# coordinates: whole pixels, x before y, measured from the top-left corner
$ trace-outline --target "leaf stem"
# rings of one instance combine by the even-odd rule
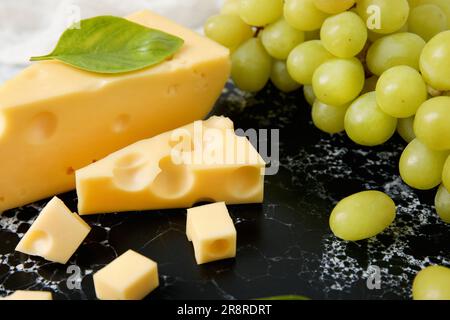
[[[46,56],[42,56],[32,57],[31,56],[30,61],[37,61],[50,60],[54,58],[50,55],[44,55]]]

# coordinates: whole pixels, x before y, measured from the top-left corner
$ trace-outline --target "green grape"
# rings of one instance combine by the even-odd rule
[[[445,91],[450,90],[450,30],[438,34],[429,41],[424,48],[420,57],[420,69],[424,78],[427,83],[437,90]]]
[[[253,36],[253,32],[252,28],[243,22],[237,15],[227,14],[219,14],[221,15],[216,15],[209,18],[206,23],[204,29],[206,36],[215,41],[230,49],[234,49],[244,42],[249,39]]]
[[[436,195],[435,200],[435,204],[436,210],[438,214],[443,221],[447,223],[450,223],[450,194],[448,190],[446,189],[444,185],[441,185]]]
[[[287,64],[288,70],[293,79],[302,84],[311,86],[314,73],[319,66],[328,60],[332,59],[333,57],[323,46],[320,40],[313,40],[302,43],[293,50],[291,52],[288,57]]]
[[[445,14],[438,6],[430,4],[422,5],[415,8],[411,11],[408,21],[408,25],[409,31],[418,35],[422,37],[427,42],[437,34],[443,31],[447,30],[448,26],[447,17]]]
[[[421,5],[430,4],[438,6],[445,14],[446,15],[448,24],[447,29],[450,29],[450,1],[446,0],[410,0],[410,6],[413,8]]]
[[[339,133],[344,131],[344,121],[345,115],[349,105],[342,106],[338,106],[338,107],[325,104],[316,99],[313,105],[312,112],[312,119],[315,126],[322,131],[330,134],[334,134]]]
[[[222,14],[232,14],[239,15],[240,9],[240,0],[226,0],[220,12]]]
[[[365,82],[364,87],[361,93],[361,95],[366,93],[371,92],[376,90],[376,87],[379,77],[375,75],[372,75],[372,76],[366,79]]]
[[[316,70],[313,76],[313,85],[314,91],[318,99],[324,103],[337,106],[341,106],[351,102],[358,96],[364,87],[365,77],[364,69],[360,61],[356,58],[351,58],[349,59],[332,59],[324,63],[319,67]]]
[[[358,15],[352,12],[344,12],[337,15],[327,18],[321,28],[321,37],[322,43],[326,49],[336,57],[345,58],[350,58],[357,55],[365,46],[367,39],[367,30],[365,24]]]
[[[402,138],[408,143],[409,143],[415,139],[416,139],[416,136],[414,132],[414,117],[410,117],[410,118],[399,119],[398,122],[397,131]]]
[[[320,10],[326,13],[331,14],[337,14],[345,11],[349,9],[355,4],[356,0],[313,0],[315,6]]]
[[[272,23],[278,20],[283,14],[283,0],[240,0],[240,5],[239,9],[240,15],[243,21],[250,25],[255,26],[264,26]]]
[[[237,87],[245,91],[252,92],[257,92],[264,88],[270,77],[272,68],[272,59],[268,53],[265,50],[260,40],[256,38],[253,38],[248,40],[235,51],[232,56],[232,65],[231,76]]]
[[[449,153],[441,151],[436,151],[429,148],[418,139],[414,139],[405,149],[402,154],[399,165],[400,170],[400,174],[404,182],[415,189],[424,190],[432,189],[439,185],[442,181],[442,173],[445,161]]]
[[[443,184],[446,188],[448,190],[450,190],[450,155],[447,159],[445,164],[444,167],[442,176]]]
[[[304,32],[305,36],[305,41],[316,40],[320,40],[320,29],[315,29],[317,30],[310,31],[306,31]]]
[[[357,3],[357,10],[362,19],[367,22],[368,28],[374,32],[384,34],[392,33],[403,27],[407,21],[409,13],[409,5],[407,0],[359,0]],[[370,9],[375,8],[379,8],[379,12],[375,12]]]
[[[286,63],[278,60],[273,63],[271,76],[271,80],[274,85],[280,90],[284,92],[291,92],[298,89],[302,86],[294,80],[292,78],[289,74],[287,70]]]
[[[379,76],[385,71],[395,66],[402,65],[407,65],[419,71],[419,62],[422,50],[426,43],[420,36],[412,33],[396,33],[382,38],[374,42],[370,47],[367,54],[367,66],[372,73]]]
[[[316,99],[315,92],[314,94],[313,87],[310,85],[305,85],[303,88],[304,96],[306,100],[310,106],[314,106],[313,105]]]
[[[312,31],[320,28],[325,19],[329,16],[325,13],[316,8],[314,4],[314,0],[285,0],[284,11],[284,15],[286,20],[290,25],[299,30],[306,31]]]
[[[345,129],[350,139],[356,143],[366,146],[374,146],[383,144],[391,138],[396,131],[397,123],[397,119],[386,114],[380,109],[376,101],[376,96],[375,92],[370,92],[360,97],[352,103],[347,112],[345,118]]]
[[[442,96],[430,99],[421,105],[416,114],[414,125],[414,130],[418,138],[430,148],[436,150],[450,150],[450,97]]]
[[[376,88],[377,103],[384,112],[396,118],[407,118],[415,115],[419,107],[426,101],[428,96],[427,87],[420,73],[414,69],[408,66],[396,66],[384,72],[379,79]]]
[[[330,218],[330,227],[335,236],[346,241],[357,241],[371,238],[379,234],[389,227],[395,219],[396,215],[396,206],[393,200],[387,194],[377,191],[366,191],[355,194],[344,199],[339,202],[332,212]]]
[[[450,269],[445,267],[436,265],[428,267],[420,271],[416,276],[413,283],[412,292],[414,300],[450,300]]]
[[[298,30],[290,26],[284,19],[280,19],[280,20],[270,25],[262,31],[261,38],[263,44],[269,54],[276,59],[281,60],[286,60],[290,52],[297,46],[304,41],[304,32]]]
[[[388,35],[392,35],[392,34],[408,32],[408,24],[406,23],[403,27],[396,31],[392,33],[388,34],[382,34],[374,32],[370,30],[368,30],[368,40],[373,43],[374,42]]]

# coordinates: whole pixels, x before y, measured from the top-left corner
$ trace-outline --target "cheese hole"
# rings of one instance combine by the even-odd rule
[[[256,194],[260,189],[261,177],[259,169],[254,167],[247,166],[236,170],[231,174],[228,180],[228,191],[235,197],[239,199],[243,199],[248,198]]]
[[[125,114],[121,114],[114,120],[112,128],[113,132],[117,133],[121,133],[125,131],[129,128],[131,120],[131,118],[129,115]]]
[[[29,124],[27,132],[28,141],[32,144],[40,144],[44,143],[50,139],[54,134],[56,130],[58,121],[56,116],[50,112],[44,112],[37,115],[33,118]]]
[[[171,156],[168,156],[160,160],[159,165],[161,171],[156,178],[152,186],[152,191],[158,196],[165,199],[174,199],[179,198],[187,194],[192,188],[194,180],[193,176],[185,165],[177,165],[172,162]]]
[[[66,171],[66,174],[69,175],[73,175],[75,173],[75,169],[72,167],[68,167]]]
[[[213,241],[208,247],[208,251],[209,255],[214,256],[222,256],[229,250],[230,246],[229,241],[228,241],[225,239],[220,239]]]
[[[145,159],[143,155],[138,153],[132,153],[122,157],[118,160],[116,161],[115,166],[117,168],[123,168],[121,169],[132,168],[138,166],[138,165],[143,163]]]
[[[37,230],[31,231],[31,230],[26,233],[26,240],[24,244],[24,247],[29,254],[42,256],[47,254],[51,250],[52,246],[52,241],[48,234],[43,231]]]
[[[139,166],[127,168],[114,168],[114,181],[117,187],[121,189],[130,192],[136,192],[141,191],[147,188],[150,184],[152,179],[151,176],[151,172],[149,169],[149,167],[143,164]]]

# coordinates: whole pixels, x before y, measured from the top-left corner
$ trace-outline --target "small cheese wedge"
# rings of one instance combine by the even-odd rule
[[[47,204],[38,217],[16,247],[16,251],[35,256],[39,256],[44,258],[49,261],[65,264],[75,252],[87,236],[91,229],[77,214],[70,211],[61,200],[55,197]]]
[[[225,203],[221,202],[188,209],[187,214],[186,233],[188,240],[193,242],[197,264],[202,264],[224,259],[232,258],[236,256],[236,247],[237,235],[235,227],[227,209]]]
[[[102,269],[93,275],[94,283],[97,298],[103,300],[141,300],[159,286],[159,280],[157,264],[153,261],[144,256],[133,251],[129,250]]]
[[[102,75],[79,70],[56,61],[37,62],[0,87],[0,212],[71,190],[75,187],[74,171],[132,143],[204,118],[209,112],[222,91],[230,72],[229,50],[214,42],[149,11],[142,11],[127,17],[131,21],[181,37],[185,42],[181,50],[170,60],[145,70],[117,75]]]
[[[232,120],[222,117],[213,117],[206,121],[198,121],[192,124],[160,135],[156,137],[138,142],[76,172],[76,180],[78,199],[78,210],[81,215],[88,214],[191,207],[196,203],[206,201],[210,202],[223,201],[229,204],[261,203],[263,199],[265,163],[248,139],[235,135]]]
[[[51,292],[41,291],[28,291],[18,290],[20,291],[16,291],[12,294],[4,298],[1,299],[6,300],[29,300],[27,301],[36,300],[53,300],[52,294]]]

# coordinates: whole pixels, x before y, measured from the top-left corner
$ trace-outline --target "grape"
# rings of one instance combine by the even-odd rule
[[[272,59],[268,53],[265,50],[260,40],[261,39],[253,38],[248,40],[235,51],[232,56],[232,65],[231,76],[237,87],[245,91],[256,92],[264,88],[270,77],[272,66]]]
[[[437,150],[450,150],[450,97],[443,96],[441,97],[437,97],[430,99],[423,104],[421,106],[417,112],[414,124],[414,130],[418,138],[430,148]]]
[[[450,90],[450,30],[438,34],[429,41],[424,48],[420,57],[420,69],[425,80],[425,81],[435,89],[445,91]]]
[[[415,139],[416,139],[416,136],[414,132],[414,117],[410,117],[410,118],[399,119],[398,122],[397,131],[402,138],[408,143],[409,143]]]
[[[306,100],[310,106],[314,106],[313,105],[316,99],[315,92],[314,94],[313,87],[310,85],[305,85],[303,88],[304,96]]]
[[[435,204],[436,210],[438,214],[443,221],[447,223],[450,223],[450,194],[448,190],[443,186],[445,185],[441,185],[436,195],[435,200]]]
[[[414,300],[450,300],[450,269],[442,266],[430,266],[420,271],[416,276],[413,283],[412,292]]]
[[[331,14],[337,14],[345,11],[349,9],[354,5],[356,1],[354,0],[313,0],[315,6],[320,10],[326,13]]]
[[[267,51],[270,55],[276,59],[281,60],[286,60],[290,52],[297,46],[304,41],[304,32],[295,29],[288,24],[284,19],[281,19],[275,23],[270,25],[262,32],[261,37],[262,42]]]
[[[286,63],[278,60],[273,63],[271,77],[272,82],[280,91],[287,92],[291,92],[298,89],[302,86],[293,80],[289,74],[287,70]]]
[[[365,82],[364,87],[361,93],[361,95],[366,93],[371,92],[376,90],[376,86],[379,78],[375,75],[372,75],[372,76],[366,79]]]
[[[344,131],[344,121],[345,115],[349,105],[342,106],[338,106],[338,107],[325,104],[316,99],[313,105],[312,112],[312,116],[313,122],[316,127],[324,132],[331,134],[339,133]]]
[[[354,100],[361,92],[364,86],[365,78],[364,69],[360,61],[354,57],[349,59],[332,59],[324,63],[319,67],[318,67],[313,76],[313,86],[315,94],[319,100],[327,104],[338,106],[344,105]]]
[[[378,191],[367,191],[358,193],[346,198],[339,202],[332,212],[330,218],[330,226],[332,231],[337,237],[347,241],[355,241],[372,238],[382,232],[391,225],[395,218],[396,214],[396,206],[393,200],[387,195]]]
[[[410,16],[408,21],[408,25],[409,31],[419,35],[426,41],[428,41],[437,34],[443,31],[447,30],[448,24],[447,17],[443,11],[439,7],[435,5],[427,4],[429,5],[422,5],[415,8],[411,11]]]
[[[421,53],[426,43],[420,36],[412,33],[397,33],[395,34],[389,35],[376,41],[370,47],[367,56],[367,64],[370,71],[374,74],[380,76],[385,71],[395,66],[402,65],[407,65],[419,71],[419,62]]]
[[[450,156],[449,156],[444,166],[442,178],[443,182],[443,185],[447,188],[445,189],[450,190]]]
[[[333,58],[333,57],[323,46],[320,40],[313,40],[302,43],[298,46],[289,54],[287,62],[288,70],[293,79],[302,84],[311,86],[313,75],[317,68],[326,61]]]
[[[430,4],[438,6],[445,14],[446,15],[448,24],[447,29],[450,29],[450,1],[446,0],[413,0],[411,5],[412,7],[416,7],[420,5]]]
[[[239,11],[240,4],[240,0],[226,0],[220,12],[222,14],[232,14],[239,15],[240,9]]]
[[[234,49],[244,42],[249,39],[253,36],[253,32],[252,28],[243,22],[237,15],[227,14],[219,14],[221,15],[216,15],[209,18],[206,23],[204,29],[206,36],[215,41],[230,49]]]
[[[284,14],[285,18],[290,25],[299,30],[306,31],[312,31],[320,28],[325,19],[329,16],[327,14],[321,11],[315,7],[313,0],[285,0],[284,10]]]
[[[427,87],[419,72],[408,66],[396,66],[384,72],[379,79],[376,88],[377,103],[384,112],[396,118],[407,118],[415,115],[419,107],[426,101],[428,96]]]
[[[358,15],[352,12],[346,12],[327,18],[321,28],[321,39],[324,46],[328,51],[337,57],[344,58],[349,58],[357,55],[364,47],[367,40],[367,30],[365,24]]]
[[[442,181],[442,173],[445,161],[448,155],[448,152],[439,151],[435,151],[429,148],[419,140],[415,138],[404,150],[400,159],[400,174],[404,182],[415,189],[423,190],[427,190],[437,187]]]
[[[384,34],[392,33],[403,27],[407,21],[409,13],[409,5],[407,0],[359,0],[357,3],[357,10],[362,19],[367,22],[368,28],[374,32]],[[379,8],[379,15],[375,14],[370,9],[374,7],[374,6]]]
[[[283,0],[240,0],[240,5],[239,10],[241,18],[248,24],[254,26],[264,26],[268,24],[272,23],[276,21],[282,16],[283,12]]]
[[[396,31],[392,33],[388,34],[382,34],[371,31],[373,30],[368,30],[368,37],[369,41],[373,43],[374,42],[388,35],[392,35],[392,34],[408,32],[408,24],[406,23],[403,27]]]
[[[381,110],[377,104],[375,92],[371,92],[362,96],[353,102],[346,113],[345,120],[345,129],[349,138],[360,145],[371,146],[381,145],[391,138],[395,132],[397,124],[397,119],[388,115]]]

